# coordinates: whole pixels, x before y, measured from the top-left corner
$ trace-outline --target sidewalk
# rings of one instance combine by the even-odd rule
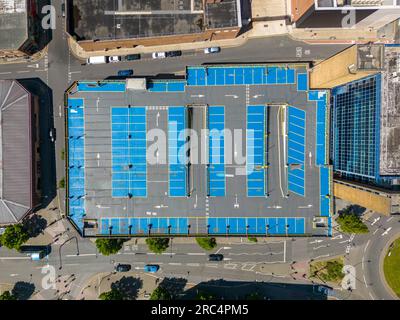
[[[25,63],[34,63],[41,60],[48,52],[48,47],[47,45],[44,49],[35,54],[31,56],[28,56],[16,58],[0,58],[0,65],[12,64]]]

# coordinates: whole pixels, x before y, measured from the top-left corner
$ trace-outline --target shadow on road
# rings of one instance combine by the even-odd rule
[[[221,279],[200,283],[194,287],[189,289],[180,295],[182,300],[197,300],[199,294],[217,299],[238,300],[236,299],[269,300],[327,300],[327,295],[321,292],[317,292],[313,285],[303,284],[273,283],[257,282],[235,281],[228,281]]]
[[[111,289],[115,289],[123,293],[127,300],[132,300],[137,299],[139,292],[143,285],[143,281],[141,279],[132,277],[126,277],[124,276],[119,280],[115,282],[111,285]]]
[[[41,209],[47,207],[49,203],[53,200],[56,195],[56,175],[55,152],[55,146],[49,138],[49,130],[54,127],[53,104],[52,91],[40,78],[30,78],[28,79],[22,79],[18,81],[28,90],[39,99],[39,104],[40,108],[39,114],[40,148],[40,186],[42,195],[41,204],[37,209]]]
[[[19,300],[27,300],[31,297],[35,290],[35,285],[32,283],[25,282],[21,281],[17,282],[16,282],[13,289],[12,290],[12,294]]]

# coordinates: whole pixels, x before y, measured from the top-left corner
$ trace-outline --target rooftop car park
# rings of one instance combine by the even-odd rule
[[[66,141],[68,148],[67,183],[68,215],[78,229],[87,236],[210,235],[247,235],[284,236],[331,235],[331,168],[328,164],[328,111],[329,92],[310,90],[308,86],[308,64],[261,64],[256,65],[212,65],[187,67],[185,79],[161,80],[146,78],[144,88],[135,88],[129,83],[145,77],[126,80],[82,81],[74,84],[66,93]]]

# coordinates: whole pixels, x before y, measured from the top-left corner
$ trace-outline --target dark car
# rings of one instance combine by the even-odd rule
[[[132,76],[133,74],[133,70],[129,69],[127,70],[122,70],[118,71],[118,76],[121,77],[125,77]]]
[[[209,257],[209,261],[222,261],[223,259],[224,258],[222,254],[210,254]]]
[[[131,270],[131,265],[127,264],[119,264],[115,266],[115,271],[118,272],[127,272]]]
[[[126,55],[125,58],[126,62],[127,61],[139,60],[141,58],[140,54],[129,54],[131,55]]]
[[[53,144],[56,140],[56,130],[55,128],[51,128],[49,131],[49,137],[52,143],[53,141]]]
[[[171,52],[166,52],[166,56],[169,57],[173,57],[180,56],[182,55],[182,51],[169,51]]]

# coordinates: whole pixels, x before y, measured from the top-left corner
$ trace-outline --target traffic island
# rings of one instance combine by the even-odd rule
[[[386,253],[383,264],[383,269],[386,281],[388,285],[393,291],[396,296],[400,298],[400,238],[398,238],[393,242],[391,243]]]

